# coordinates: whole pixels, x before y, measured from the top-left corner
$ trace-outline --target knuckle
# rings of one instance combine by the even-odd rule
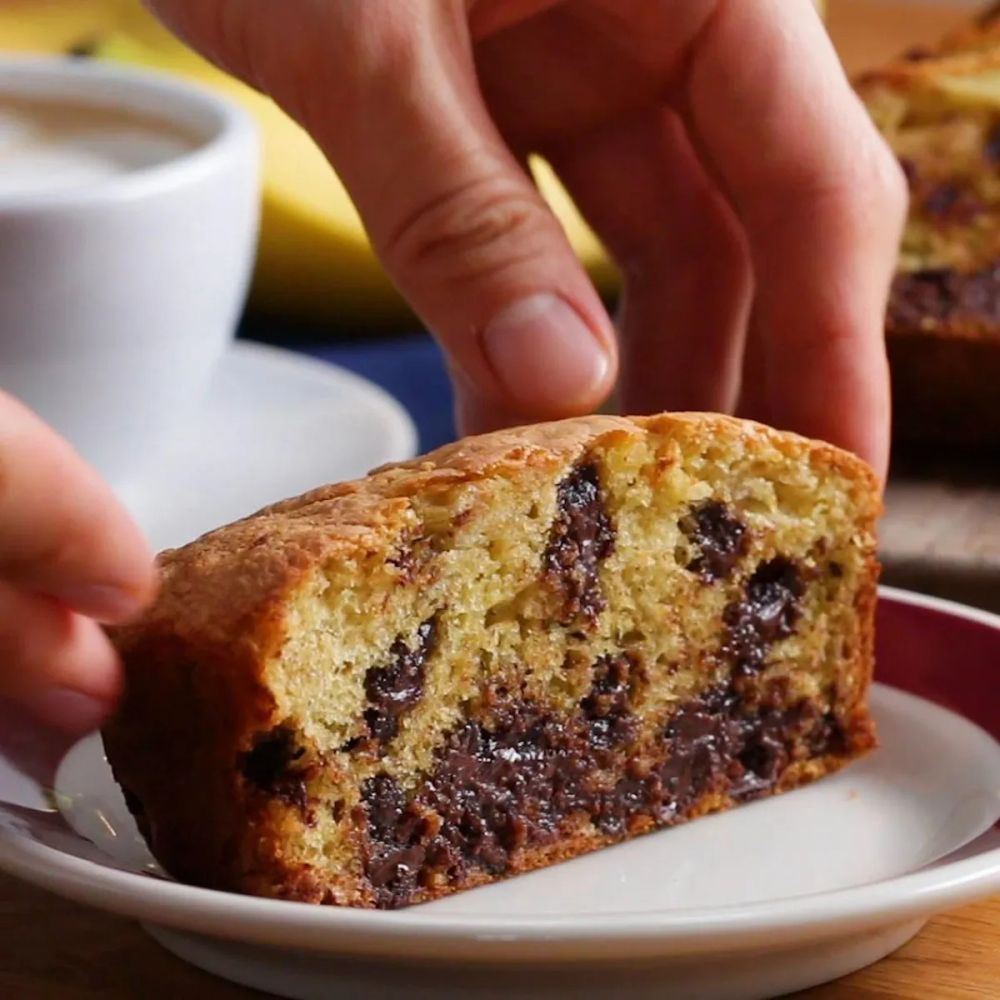
[[[908,206],[908,187],[900,164],[879,133],[872,126],[870,131],[871,141],[868,146],[868,154],[857,158],[858,168],[854,184],[859,212],[890,220],[895,224],[900,223],[905,216]]]
[[[502,178],[488,176],[449,190],[419,205],[390,235],[382,249],[385,257],[397,267],[420,274],[430,274],[439,280],[466,281],[531,258],[541,252],[552,224],[548,211],[539,197]]]
[[[881,190],[882,199],[887,211],[891,214],[894,221],[901,224],[905,218],[909,207],[909,187],[902,168],[894,155],[885,147],[880,158],[877,183]]]

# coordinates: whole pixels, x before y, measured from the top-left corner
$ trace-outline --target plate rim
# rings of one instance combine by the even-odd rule
[[[235,355],[253,359],[269,366],[280,366],[293,375],[327,383],[331,385],[348,386],[364,395],[383,414],[385,429],[391,428],[393,436],[387,441],[386,452],[401,454],[400,462],[416,455],[419,437],[415,423],[409,412],[395,396],[376,382],[337,363],[292,349],[245,339],[235,339],[228,346],[219,363],[220,370],[227,356]]]
[[[429,913],[421,907],[389,913],[259,898],[151,878],[79,858],[0,828],[0,869],[68,898],[138,920],[239,941],[310,951],[369,956],[409,956],[426,960],[441,957],[499,961],[533,956],[551,961],[578,959],[584,947],[589,960],[702,952],[721,948],[742,949],[825,937],[911,920],[1000,892],[1000,845],[950,863],[946,861],[882,881],[820,893],[727,906],[656,912],[524,917]],[[939,598],[880,586],[880,598],[974,620],[1000,631],[1000,616]]]

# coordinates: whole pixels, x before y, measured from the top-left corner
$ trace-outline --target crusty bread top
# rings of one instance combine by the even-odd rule
[[[994,15],[948,36],[937,45],[912,51],[860,77],[855,84],[872,117],[904,167],[910,190],[910,207],[887,311],[886,330],[890,336],[947,338],[951,340],[994,341],[1000,337],[1000,189],[996,166],[1000,150],[1000,23]]]
[[[627,434],[650,432],[707,445],[717,438],[741,439],[746,449],[777,452],[841,476],[855,487],[852,498],[862,519],[873,521],[880,511],[879,486],[873,471],[859,458],[831,445],[724,415],[689,413],[636,417],[597,415],[527,426],[468,437],[411,460],[383,466],[360,480],[324,486],[269,506],[241,520],[215,530],[181,548],[165,551],[159,556],[160,590],[154,605],[138,622],[108,630],[122,653],[144,640],[168,635],[201,648],[231,648],[233,644],[251,644],[256,659],[264,652],[260,647],[276,641],[282,598],[317,565],[383,549],[402,532],[420,527],[409,497],[446,490],[490,476],[511,478],[527,466],[571,464],[599,438],[617,432]]]

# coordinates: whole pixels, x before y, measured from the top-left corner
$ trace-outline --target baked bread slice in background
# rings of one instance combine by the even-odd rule
[[[156,857],[176,878],[218,888],[309,902],[388,908],[420,902],[559,861],[635,835],[795,787],[841,767],[875,744],[868,708],[877,568],[873,532],[880,504],[875,478],[861,461],[827,445],[719,415],[666,415],[635,419],[595,416],[466,439],[420,459],[278,504],[162,556],[159,600],[143,620],[112,632],[126,668],[125,700],[103,734],[111,766]]]
[[[915,50],[891,64],[862,76],[855,84],[875,122],[900,160],[910,186],[911,204],[887,314],[886,333],[893,383],[895,437],[908,444],[941,443],[960,448],[1000,448],[1000,408],[997,387],[1000,383],[1000,19],[992,14],[944,39],[938,48]]]

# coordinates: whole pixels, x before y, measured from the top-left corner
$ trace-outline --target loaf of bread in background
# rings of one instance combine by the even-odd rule
[[[962,449],[1000,448],[1000,148],[1000,19],[990,14],[942,41],[938,48],[915,50],[856,81],[856,88],[902,165],[910,186],[911,204],[887,313],[886,332],[893,384],[896,441],[918,445],[936,443]]]

